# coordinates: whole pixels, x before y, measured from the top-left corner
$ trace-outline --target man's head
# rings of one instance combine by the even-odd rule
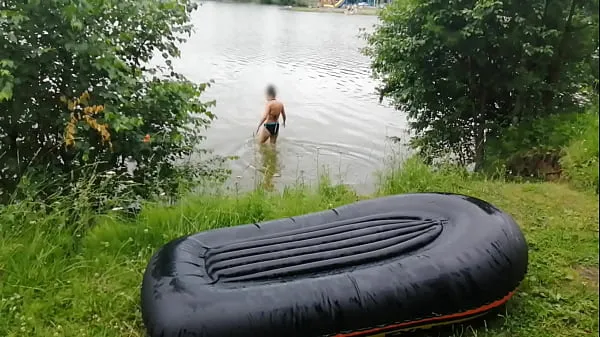
[[[266,89],[266,93],[267,99],[275,99],[276,97],[276,90],[274,86],[272,85],[268,85]]]

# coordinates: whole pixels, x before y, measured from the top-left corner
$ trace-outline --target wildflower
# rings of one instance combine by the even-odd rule
[[[144,143],[149,143],[150,141],[150,135],[148,134],[146,134],[143,140]]]

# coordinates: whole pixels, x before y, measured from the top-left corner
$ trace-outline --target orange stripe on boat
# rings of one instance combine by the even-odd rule
[[[515,291],[512,291],[503,298],[486,305],[470,310],[458,313],[424,319],[389,325],[384,327],[376,328],[343,334],[334,335],[334,337],[349,337],[368,336],[368,334],[375,334],[381,332],[394,332],[386,330],[397,328],[402,328],[411,325],[422,323],[428,323],[438,321],[443,321],[457,319],[482,313],[500,306],[505,303],[514,295]],[[418,329],[418,326],[414,327]]]

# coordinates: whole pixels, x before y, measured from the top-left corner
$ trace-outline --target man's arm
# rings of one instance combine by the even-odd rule
[[[286,118],[285,109],[283,105],[282,104],[282,109],[281,113],[283,121],[283,125],[285,128],[286,122]]]
[[[261,126],[267,118],[270,108],[269,104],[267,104],[265,109],[262,115],[261,119],[258,124],[257,131],[256,129],[256,133],[257,135],[259,131]]]

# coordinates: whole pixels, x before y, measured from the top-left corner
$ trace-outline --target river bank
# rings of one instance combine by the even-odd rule
[[[208,0],[204,2],[210,3],[212,2],[216,3],[235,4],[258,4],[268,6],[277,6],[282,10],[289,10],[297,12],[306,12],[329,13],[345,14],[346,12],[344,8],[323,7],[318,7],[318,1],[304,0],[289,1],[269,0]],[[378,15],[381,9],[372,7],[359,7],[356,12],[349,15]]]
[[[281,9],[294,11],[299,12],[306,12],[327,13],[331,13],[346,14],[345,8],[338,8],[316,7],[295,7],[285,7]],[[379,15],[380,9],[376,8],[358,8],[356,12],[352,14],[347,14],[348,15],[370,15],[374,16]]]
[[[512,337],[582,336],[598,330],[598,300],[597,291],[598,261],[598,197],[591,193],[575,191],[567,185],[555,183],[514,183],[480,178],[456,169],[435,172],[417,160],[408,160],[401,169],[390,170],[381,180],[377,194],[362,196],[347,187],[330,185],[326,180],[313,187],[299,186],[287,188],[283,193],[254,192],[241,194],[216,193],[183,197],[181,201],[171,206],[146,204],[137,218],[128,220],[117,212],[96,216],[79,209],[79,221],[69,224],[67,209],[82,204],[83,193],[54,204],[52,210],[24,202],[0,209],[0,311],[0,335],[9,337],[26,336],[144,336],[139,307],[139,290],[142,274],[150,256],[162,245],[178,236],[209,229],[309,213],[381,195],[411,192],[438,191],[462,193],[485,199],[511,214],[523,229],[530,248],[529,272],[515,298],[509,302],[505,317],[490,317],[485,328],[465,329],[463,336]]]

